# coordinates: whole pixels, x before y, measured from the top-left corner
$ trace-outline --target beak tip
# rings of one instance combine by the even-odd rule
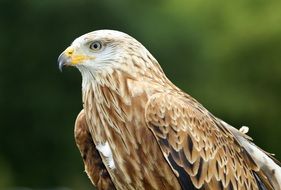
[[[64,71],[63,70],[64,63],[61,61],[59,62],[58,63],[60,72]]]
[[[60,72],[62,72],[64,66],[67,64],[68,60],[64,53],[62,53],[58,58],[58,60],[57,61]]]

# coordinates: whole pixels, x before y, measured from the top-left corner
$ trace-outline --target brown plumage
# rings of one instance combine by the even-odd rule
[[[248,136],[215,117],[193,98],[182,91],[169,81],[153,56],[135,39],[123,33],[109,30],[101,30],[86,34],[76,39],[71,46],[64,51],[59,58],[59,64],[60,68],[65,65],[76,66],[82,74],[83,109],[77,118],[75,126],[75,138],[84,162],[86,171],[93,184],[99,189],[164,189],[204,189],[208,190],[227,189],[241,190],[245,189],[280,189],[281,179],[281,170],[279,164],[269,155],[253,144]]]

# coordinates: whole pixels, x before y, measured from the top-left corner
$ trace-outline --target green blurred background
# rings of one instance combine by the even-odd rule
[[[239,0],[235,1],[215,0],[211,1],[197,0],[180,1],[156,0],[131,1],[119,0],[27,0],[23,1],[0,0],[0,166],[0,190],[33,189],[80,190],[93,189],[83,169],[82,160],[74,142],[73,131],[75,118],[81,109],[81,77],[77,69],[65,69],[63,73],[59,72],[56,61],[59,54],[77,37],[87,32],[99,29],[115,29],[128,33],[143,43],[158,60],[169,78],[176,84],[198,100],[217,116],[237,127],[245,125],[250,127],[250,134],[259,146],[270,152],[276,153],[276,158],[281,159],[280,139],[281,103],[281,1],[251,0]]]

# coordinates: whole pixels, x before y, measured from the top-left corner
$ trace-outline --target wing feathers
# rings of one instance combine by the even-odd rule
[[[116,189],[111,179],[107,170],[102,161],[98,151],[96,150],[95,145],[92,140],[91,134],[90,134],[86,120],[84,110],[82,110],[77,117],[75,124],[75,137],[76,143],[78,147],[84,162],[86,171],[93,184],[101,190],[112,190]]]
[[[163,94],[159,93],[151,97],[148,102],[146,108],[145,115],[148,126],[156,137],[165,157],[175,173],[184,189],[188,188],[203,189],[231,189],[235,190],[240,189],[262,189],[263,179],[257,178],[256,173],[259,169],[254,161],[237,141],[234,135],[225,127],[202,106],[194,100],[183,98],[183,94]]]
[[[194,190],[196,189],[193,183],[188,175],[183,168],[184,167],[182,167],[177,164],[172,156],[173,155],[169,155],[167,158],[167,159],[169,162],[169,163],[175,171],[176,176],[180,179],[181,180],[179,180],[183,190]]]
[[[280,162],[275,159],[272,155],[264,151],[251,142],[251,138],[246,135],[240,131],[226,123],[220,120],[223,126],[229,130],[230,130],[237,140],[237,141],[244,149],[245,154],[247,154],[249,159],[255,168],[256,173],[255,173],[268,189],[281,189],[281,171]],[[274,170],[276,172],[271,172]]]

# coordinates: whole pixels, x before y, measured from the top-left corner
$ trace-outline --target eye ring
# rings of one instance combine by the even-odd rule
[[[95,42],[90,43],[89,47],[91,50],[98,51],[102,48],[102,46],[101,42],[97,41],[93,41]]]

